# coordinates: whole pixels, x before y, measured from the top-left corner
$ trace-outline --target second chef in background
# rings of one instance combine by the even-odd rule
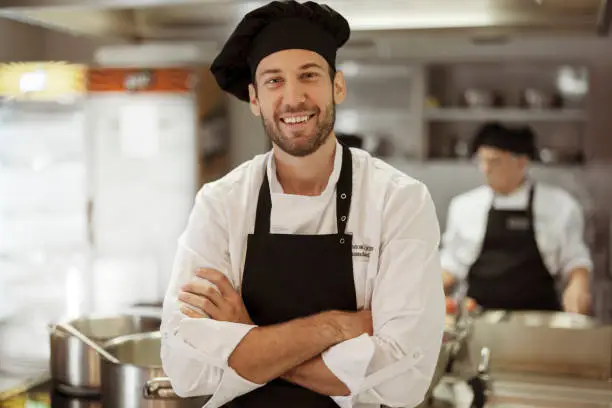
[[[453,198],[449,208],[447,226],[443,239],[442,261],[445,290],[449,293],[460,283],[463,290],[467,285],[467,295],[485,309],[528,310],[559,310],[587,314],[590,310],[590,275],[593,265],[589,251],[583,239],[584,223],[582,210],[578,202],[567,192],[559,188],[534,181],[527,176],[529,161],[536,157],[535,136],[529,128],[513,129],[496,123],[489,123],[482,127],[473,140],[472,149],[488,184]],[[563,288],[562,296],[558,295],[557,286],[559,282]]]

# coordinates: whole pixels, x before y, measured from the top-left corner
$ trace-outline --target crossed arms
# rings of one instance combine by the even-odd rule
[[[439,230],[432,200],[423,185],[415,183],[400,189],[386,200],[388,225],[384,225],[376,265],[376,274],[362,277],[372,289],[365,303],[372,310],[353,313],[332,311],[267,327],[256,327],[250,320],[239,295],[239,268],[231,268],[242,261],[242,242],[230,240],[225,205],[205,188],[199,193],[185,233],[181,236],[173,273],[164,303],[162,326],[162,355],[163,367],[179,396],[213,395],[206,408],[218,407],[279,377],[333,398],[344,407],[352,407],[355,402],[402,407],[419,405],[428,389],[438,357],[444,325],[444,302],[438,253]],[[209,288],[197,288],[199,282],[212,282],[220,292],[216,293]]]
[[[372,335],[371,313],[367,311],[353,313],[349,312],[332,311],[290,321],[285,323],[263,327],[256,327],[247,334],[230,355],[228,364],[242,377],[256,384],[263,384],[279,377],[325,395],[349,395],[349,389],[325,365],[320,354],[332,346],[365,333]],[[211,318],[217,321],[223,321],[253,325],[241,297],[223,274],[212,269],[200,269],[192,280],[183,287],[177,299],[194,308],[183,306],[180,311],[192,318]],[[211,282],[213,286],[203,282]]]

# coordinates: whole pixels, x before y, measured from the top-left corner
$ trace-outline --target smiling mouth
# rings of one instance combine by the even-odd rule
[[[286,125],[292,126],[304,124],[306,123],[316,115],[314,114],[310,114],[308,115],[296,116],[281,118],[280,121]]]

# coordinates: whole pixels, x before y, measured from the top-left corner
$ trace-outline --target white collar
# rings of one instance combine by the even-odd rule
[[[336,144],[334,162],[334,167],[325,189],[320,196],[331,194],[335,189],[339,177],[342,164],[342,146],[336,139]],[[275,161],[273,151],[269,151],[269,158],[267,162],[267,173],[270,184],[270,190],[271,194],[285,194],[277,177]]]
[[[494,197],[497,199],[502,199],[509,198],[526,195],[530,191],[534,184],[532,180],[527,178],[524,183],[512,192],[508,194],[500,194],[495,192],[490,186],[486,185],[490,197]]]
[[[523,208],[529,203],[529,194],[530,190],[535,183],[527,179],[526,182],[510,194],[506,195],[496,194],[491,188],[487,186],[487,194],[489,202],[492,203],[493,207],[497,209],[512,208]]]

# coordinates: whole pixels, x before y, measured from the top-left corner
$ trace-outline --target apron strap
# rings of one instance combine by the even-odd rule
[[[534,215],[534,211],[533,207],[534,197],[535,186],[533,183],[530,189],[527,207],[526,211],[531,222],[533,226]]]
[[[342,163],[341,170],[336,188],[336,203],[337,225],[338,234],[341,238],[344,234],[346,229],[352,196],[352,155],[348,146],[342,145]]]
[[[348,147],[342,145],[342,165],[336,189],[336,207],[338,235],[342,237],[345,233],[350,207],[352,195],[352,155]],[[259,192],[256,213],[254,234],[270,234],[271,212],[272,206],[269,182],[267,175],[267,166],[264,170],[264,177]]]
[[[271,206],[271,198],[269,184],[267,174],[267,168],[264,168],[264,178],[259,193],[256,213],[254,233],[257,234],[264,234],[266,235],[270,233]]]

